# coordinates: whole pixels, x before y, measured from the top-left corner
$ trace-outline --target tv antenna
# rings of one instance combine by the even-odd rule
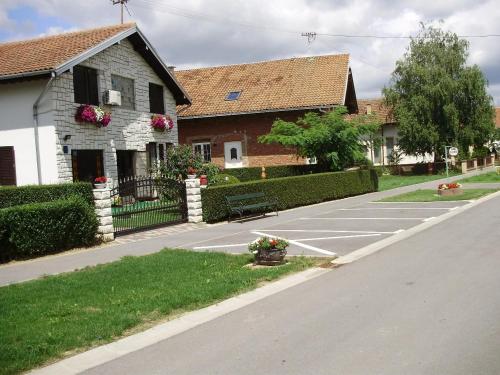
[[[311,45],[315,40],[317,36],[317,33],[315,32],[304,32],[306,33],[302,33],[301,36],[306,37],[307,37],[307,41],[308,45]]]
[[[126,9],[129,15],[130,15],[130,13],[128,9],[126,4],[127,4],[129,0],[111,0],[113,5],[115,5],[120,4],[121,10],[121,24],[125,23],[124,22],[124,8]]]

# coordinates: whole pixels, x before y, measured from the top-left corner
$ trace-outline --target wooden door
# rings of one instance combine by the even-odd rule
[[[16,174],[15,159],[14,146],[0,146],[0,185],[16,185]]]

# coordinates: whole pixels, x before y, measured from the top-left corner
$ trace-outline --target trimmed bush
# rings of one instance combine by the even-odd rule
[[[212,183],[214,185],[222,185],[235,184],[240,182],[237,177],[228,174],[220,173],[215,176]]]
[[[273,166],[266,167],[266,178],[268,179],[286,177],[296,176],[315,173],[326,172],[328,171],[321,170],[318,165],[310,164],[308,165],[295,165]],[[247,168],[224,169],[224,173],[235,176],[242,182],[261,180],[261,167],[251,167]]]
[[[93,206],[93,199],[92,184],[85,182],[77,182],[75,183],[70,183],[47,185],[32,185],[17,187],[14,186],[0,187],[0,208],[4,208],[32,203],[48,202],[67,198],[71,196],[80,196],[87,202]]]
[[[299,176],[256,181],[230,185],[209,187],[201,191],[202,196],[203,216],[204,221],[213,222],[226,219],[229,215],[226,207],[225,196],[239,195],[248,193],[263,192],[272,197],[277,197],[280,210],[332,200],[374,191],[378,190],[378,177],[375,169],[344,172],[338,172],[322,173],[304,176]]]
[[[39,256],[81,246],[88,246],[95,242],[98,225],[98,221],[93,206],[89,205],[82,197],[74,196],[64,200],[15,206],[10,208],[0,209],[0,260],[5,261],[7,260]]]

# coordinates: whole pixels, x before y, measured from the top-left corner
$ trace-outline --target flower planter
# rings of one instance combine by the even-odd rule
[[[187,177],[189,179],[195,179],[196,178],[196,174],[188,174]]]
[[[255,263],[261,265],[276,265],[284,263],[284,259],[287,253],[286,250],[272,249],[266,250],[261,248],[255,255]]]
[[[94,185],[95,189],[105,189],[107,186],[107,184],[105,183],[95,183]]]
[[[451,188],[453,189],[438,190],[438,195],[441,196],[450,196],[459,195],[463,194],[463,189],[459,188]]]

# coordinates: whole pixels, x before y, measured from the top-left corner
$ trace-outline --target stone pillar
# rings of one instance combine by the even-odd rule
[[[197,223],[202,222],[202,206],[201,195],[200,180],[197,178],[193,179],[185,179],[187,200],[188,216],[188,222],[193,223]]]
[[[467,161],[465,160],[463,161],[461,161],[461,166],[462,174],[468,173],[467,172]]]
[[[98,232],[98,236],[105,242],[112,241],[114,240],[114,232],[112,214],[112,208],[111,193],[110,189],[107,187],[102,189],[95,189],[93,190],[95,209],[99,222]]]
[[[477,170],[478,169],[478,165],[477,158],[473,159],[474,166],[474,170]]]

